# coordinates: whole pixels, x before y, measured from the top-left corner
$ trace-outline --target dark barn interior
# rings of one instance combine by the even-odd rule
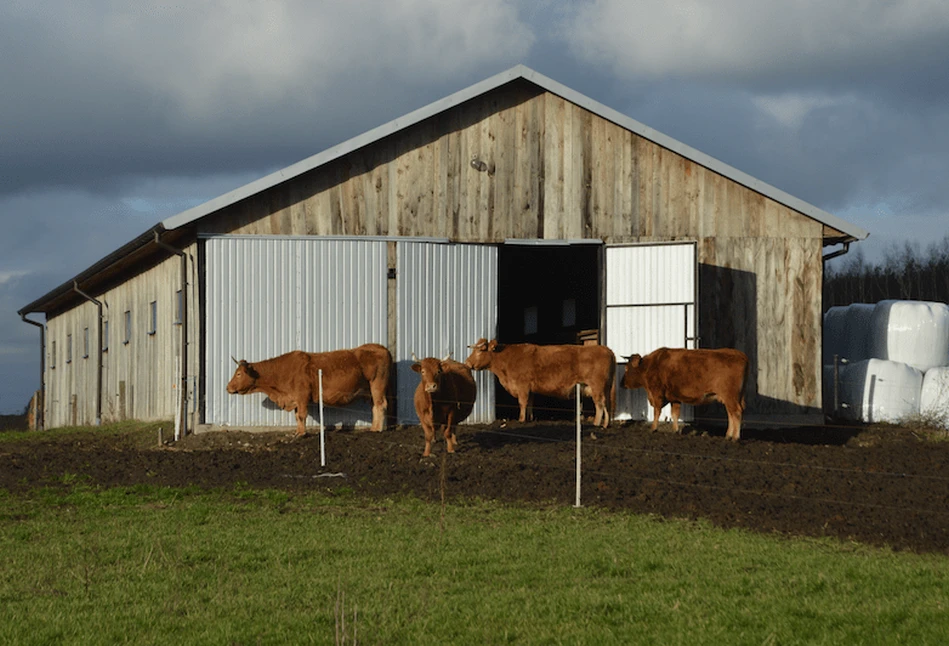
[[[585,339],[597,340],[600,326],[600,306],[601,246],[596,244],[522,245],[507,244],[500,246],[498,280],[498,341],[503,343],[575,344]],[[573,419],[575,407],[574,401],[534,395],[534,419]],[[496,416],[500,419],[517,419],[519,410],[516,400],[496,382]],[[586,401],[583,408],[593,410],[592,402]]]

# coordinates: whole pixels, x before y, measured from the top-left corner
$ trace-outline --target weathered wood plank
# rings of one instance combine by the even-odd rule
[[[561,225],[564,206],[565,161],[567,154],[565,136],[565,102],[557,97],[545,95],[545,108],[544,112],[545,124],[544,149],[544,205],[542,237],[546,239],[557,239],[565,236]]]

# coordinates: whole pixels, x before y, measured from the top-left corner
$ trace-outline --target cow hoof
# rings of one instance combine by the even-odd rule
[[[597,438],[597,436],[595,432],[591,431],[590,435],[590,439],[592,440],[596,440]]]

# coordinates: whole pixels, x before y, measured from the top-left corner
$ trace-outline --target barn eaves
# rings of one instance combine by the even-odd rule
[[[90,294],[100,293],[119,278],[125,270],[138,265],[145,266],[167,257],[169,253],[163,244],[159,244],[156,239],[173,246],[190,234],[184,230],[171,232],[166,229],[163,223],[159,223],[100,260],[83,271],[19,310],[18,314],[22,317],[30,313],[42,313],[49,316],[72,306],[79,298],[73,287],[77,286]]]

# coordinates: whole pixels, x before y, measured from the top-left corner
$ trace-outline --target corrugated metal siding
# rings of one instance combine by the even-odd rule
[[[293,413],[279,410],[262,394],[242,396],[226,394],[226,385],[235,369],[231,357],[253,361],[271,358],[296,349],[317,352],[354,347],[370,341],[387,345],[386,241],[307,238],[266,238],[223,235],[206,239],[206,423],[215,424],[257,426],[293,426],[296,422]],[[371,405],[360,400],[345,409],[324,409],[327,425],[371,423]],[[318,415],[312,405],[310,415]]]
[[[497,325],[497,294],[498,254],[495,246],[477,245],[398,242],[397,249],[399,331],[396,360],[398,373],[398,416],[400,423],[418,423],[413,404],[413,397],[419,378],[411,369],[413,351],[420,359],[431,355],[442,358],[450,352],[453,358],[463,362],[469,353],[468,346],[482,337],[493,338]],[[487,423],[494,420],[494,376],[488,371],[474,372],[478,393],[474,409],[467,421],[471,423]]]
[[[606,343],[617,355],[617,379],[620,384],[625,368],[625,357],[635,353],[644,355],[660,347],[695,347],[696,327],[696,244],[686,243],[616,246],[608,246],[606,250]],[[643,389],[630,391],[618,386],[616,418],[651,419],[652,415]],[[683,420],[692,420],[692,406],[683,406],[680,414]],[[669,419],[669,406],[663,408],[662,419]]]

